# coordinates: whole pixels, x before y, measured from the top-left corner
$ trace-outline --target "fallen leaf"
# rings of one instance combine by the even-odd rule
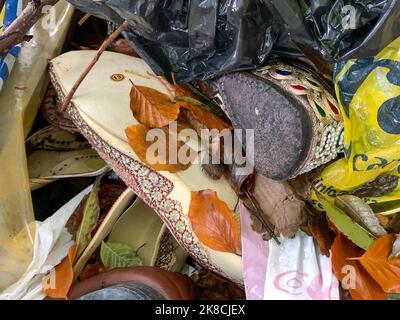
[[[384,292],[389,293],[400,293],[400,257],[396,257],[389,260],[388,258],[392,250],[396,238],[396,234],[388,234],[376,240],[361,257],[359,260],[362,265],[376,282],[381,286]]]
[[[86,279],[90,278],[98,274],[99,274],[99,268],[102,266],[98,263],[91,263],[86,265],[79,275],[79,280],[82,281]]]
[[[324,166],[321,166],[311,171],[304,174],[298,176],[292,179],[287,180],[292,189],[298,197],[300,199],[305,201],[309,199],[311,195],[312,183],[318,176],[322,173]]]
[[[109,49],[112,51],[119,53],[124,54],[135,57],[139,57],[139,56],[133,48],[128,40],[122,38],[115,41],[110,45]]]
[[[400,233],[400,213],[396,213],[398,214],[394,215],[390,222],[390,224],[388,226],[388,230],[393,233]]]
[[[105,242],[103,241],[101,246],[100,253],[101,261],[104,266],[108,268],[116,268],[129,267],[140,266],[142,265],[142,261],[135,251],[132,248],[125,244],[114,242]]]
[[[218,198],[217,193],[211,190],[203,190],[201,191],[192,191],[188,215],[191,222],[193,231],[199,239],[200,241],[213,250],[232,253],[241,254],[240,243],[240,227],[231,210],[226,203]]]
[[[389,256],[389,260],[398,257],[400,257],[400,234],[398,234],[396,239],[394,243],[393,242],[392,250]]]
[[[245,300],[245,294],[243,290],[238,287],[231,281],[212,272],[208,270],[203,270],[198,273],[194,273],[191,277],[197,288],[197,293],[196,300]]]
[[[207,128],[211,130],[214,129],[221,131],[225,129],[229,129],[228,130],[232,129],[232,126],[226,122],[220,117],[214,113],[210,111],[206,110],[202,107],[191,103],[188,103],[184,108],[190,112],[196,120],[202,124]]]
[[[396,189],[398,185],[398,181],[399,177],[395,175],[389,175],[382,175],[378,177],[373,181],[365,184],[347,193],[347,194],[354,195],[361,198],[370,197],[377,197],[385,195],[390,193]]]
[[[92,190],[86,200],[83,210],[83,215],[81,223],[77,231],[76,236],[76,243],[77,247],[75,253],[73,264],[74,264],[87,246],[90,242],[91,238],[91,233],[96,226],[99,216],[100,211],[98,194],[100,187],[100,181],[103,176],[98,176],[94,182]]]
[[[330,228],[325,214],[315,212],[308,214],[307,218],[309,231],[314,238],[317,242],[320,248],[322,254],[328,257],[330,256],[330,250],[332,245],[335,238],[335,234]]]
[[[369,206],[361,199],[355,196],[351,195],[343,195],[335,197],[335,205],[341,209],[353,219],[357,223],[366,229],[372,234],[377,237],[380,237],[387,234],[384,228],[381,226],[379,221],[375,214]]]
[[[279,233],[286,237],[293,237],[296,233],[301,225],[306,221],[306,216],[304,213],[304,209],[305,203],[296,196],[289,184],[285,181],[276,181],[265,177],[259,174],[256,174],[255,178],[253,194],[264,214],[267,218],[276,228]]]
[[[369,274],[358,261],[352,259],[356,257],[360,257],[365,251],[358,247],[342,234],[337,235],[331,248],[331,257],[332,267],[335,274],[339,281],[344,282],[347,286],[353,300],[386,300],[386,294],[379,285]]]
[[[166,126],[171,122],[178,118],[179,110],[179,105],[171,101],[170,97],[156,90],[151,88],[132,84],[130,95],[130,108],[135,118],[142,124],[149,127],[155,127],[157,128]]]
[[[170,83],[164,76],[158,76],[149,72],[148,71],[148,75],[155,78],[156,79],[163,85],[168,92],[171,101],[175,102],[176,91],[176,87],[175,85]]]
[[[52,298],[62,299],[66,299],[70,288],[72,284],[73,280],[73,271],[72,264],[76,249],[76,245],[70,246],[70,248],[66,257],[55,268],[50,274],[44,277],[42,282],[43,290],[46,296]]]
[[[74,237],[72,238],[76,239],[76,235],[81,224],[83,217],[83,212],[87,199],[89,195],[85,195],[74,212],[69,219],[66,224],[67,231]]]
[[[384,215],[380,214],[376,214],[377,219],[378,217],[379,222],[384,228],[388,227],[391,221],[392,220],[388,217]]]
[[[124,183],[120,183],[114,182],[112,183],[106,182],[101,184],[99,192],[99,201],[100,211],[99,218],[96,225],[91,234],[92,238],[99,228],[106,217],[109,211],[116,201],[121,194],[125,191],[127,187]]]
[[[355,244],[359,247],[365,250],[371,245],[376,238],[369,232],[361,226],[355,222],[343,211],[332,204],[322,195],[318,194],[318,199],[322,205],[325,210],[327,215],[330,220],[338,230],[342,233]]]
[[[155,141],[147,141],[146,137],[149,131],[149,128],[141,124],[137,124],[124,129],[130,146],[141,161],[155,170],[160,171],[168,171],[172,173],[183,171],[189,168],[197,155],[197,153],[186,144],[180,141],[179,141],[175,147],[174,144],[170,144],[168,129],[162,128],[155,129],[160,130],[157,135],[159,140]],[[178,156],[170,158],[171,148],[176,148],[174,153]],[[153,149],[157,146],[157,150]],[[184,163],[181,161],[185,159]],[[157,132],[153,131],[151,132],[155,133]],[[178,155],[184,155],[183,157]]]

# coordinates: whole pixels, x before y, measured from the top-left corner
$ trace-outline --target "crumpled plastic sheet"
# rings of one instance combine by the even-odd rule
[[[223,73],[252,69],[264,64],[270,56],[282,55],[296,57],[306,54],[312,62],[323,61],[319,64],[330,64],[337,60],[376,54],[400,34],[400,0],[254,0],[250,1],[236,0],[181,0],[177,1],[161,0],[67,0],[80,9],[119,25],[124,20],[128,20],[131,26],[124,34],[134,45],[135,49],[156,73],[168,76],[174,71],[178,82],[186,82],[197,79],[207,79]]]
[[[319,202],[317,192],[324,195],[332,204],[340,191],[349,191],[374,180],[380,176],[390,174],[400,176],[400,45],[400,37],[398,37],[374,57],[348,60],[335,65],[335,87],[341,112],[344,120],[344,153],[345,157],[335,161],[326,167],[313,185],[311,202],[317,209],[324,208]],[[365,197],[364,200],[369,203],[381,203],[400,200],[400,183],[393,191],[387,194],[375,197]]]
[[[313,238],[299,230],[293,239],[279,237],[280,245],[273,240],[267,242],[262,239],[261,235],[252,230],[250,214],[241,203],[239,207],[241,218],[241,229],[243,260],[243,275],[247,300],[339,300],[339,284],[333,272],[330,258],[323,256]]]
[[[32,259],[35,230],[34,218],[31,200],[26,160],[26,154],[24,141],[32,125],[48,84],[47,65],[48,60],[59,54],[67,33],[74,8],[61,0],[55,7],[54,15],[56,24],[50,28],[43,28],[49,24],[38,22],[31,30],[33,38],[30,42],[23,44],[20,54],[8,79],[0,94],[0,233],[0,292],[5,288],[18,280],[30,264]]]
[[[299,3],[304,2],[302,8],[304,12],[304,17],[310,28],[313,37],[318,44],[319,50],[327,60],[343,60],[351,58],[361,58],[375,55],[400,35],[400,1],[394,0],[300,0]]]
[[[278,16],[273,14],[266,2],[261,0],[246,1],[236,0],[194,0],[188,1],[150,0],[146,1],[136,0],[67,0],[72,4],[83,11],[113,22],[119,25],[125,19],[129,21],[131,27],[123,34],[133,43],[136,50],[155,72],[169,77],[171,72],[175,72],[177,81],[186,82],[195,79],[206,79],[221,73],[255,68],[264,63],[271,53],[274,43],[278,42],[281,51],[299,55],[299,51],[294,44],[289,41],[288,32]]]
[[[264,294],[265,276],[267,267],[269,247],[267,242],[262,239],[261,235],[254,231],[251,226],[252,222],[250,216],[250,214],[245,206],[240,202],[239,206],[241,226],[242,255],[243,267],[243,275],[245,287],[246,299],[249,300],[263,300]]]
[[[0,295],[0,300],[22,300],[44,299],[45,297],[43,290],[42,280],[47,273],[52,271],[55,266],[58,265],[67,254],[69,249],[73,244],[72,235],[66,230],[65,226],[68,220],[83,199],[92,189],[92,184],[77,195],[63,206],[50,217],[43,222],[33,222],[35,225],[35,238],[33,248],[33,257],[29,266],[20,279],[4,290]]]
[[[295,237],[291,239],[283,237],[279,237],[280,245],[273,241],[268,241],[269,249],[268,262],[265,277],[264,300],[339,300],[339,283],[332,270],[332,266],[330,258],[322,255],[313,237],[310,236],[299,230]]]

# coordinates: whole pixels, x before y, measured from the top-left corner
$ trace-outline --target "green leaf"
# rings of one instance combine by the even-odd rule
[[[372,234],[377,237],[380,237],[387,234],[387,233],[370,207],[360,198],[356,196],[352,195],[342,195],[335,198],[335,205],[342,210],[347,214],[357,223],[366,229]]]
[[[202,98],[207,102],[203,103],[203,106],[205,106],[207,110],[211,111],[219,115],[219,116],[226,117],[225,113],[217,103],[208,97],[200,91],[194,86],[190,84],[186,84],[185,86],[194,93]]]
[[[333,205],[325,198],[322,195],[318,194],[319,201],[323,206],[329,219],[331,220],[338,229],[341,232],[350,240],[359,247],[365,250],[373,243],[376,238],[365,229],[361,226],[355,222],[344,212],[340,209]]]
[[[111,268],[130,267],[137,266],[141,266],[142,262],[140,258],[134,250],[130,246],[123,244],[115,242],[107,242],[107,243],[103,241],[101,246],[100,253],[101,260],[104,266]]]
[[[98,176],[95,181],[91,192],[87,198],[83,210],[83,216],[82,221],[80,225],[76,234],[76,244],[77,246],[75,256],[73,260],[75,262],[85,249],[90,242],[91,238],[91,233],[94,229],[98,221],[99,217],[100,210],[98,194],[99,193],[101,176]]]
[[[196,99],[189,96],[178,96],[174,98],[177,100],[178,100],[186,102],[203,107],[205,105],[202,102]]]

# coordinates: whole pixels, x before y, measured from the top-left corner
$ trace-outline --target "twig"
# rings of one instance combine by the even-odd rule
[[[277,237],[276,238],[275,234],[268,221],[265,220],[262,214],[263,211],[262,210],[259,206],[256,201],[253,201],[252,197],[245,189],[245,194],[250,201],[253,207],[254,207],[254,211],[253,211],[262,224],[266,229],[269,234],[279,245],[281,244]]]
[[[0,53],[6,52],[16,45],[24,41],[28,41],[33,37],[26,35],[31,28],[44,14],[42,11],[43,7],[56,4],[59,0],[31,0],[27,5],[18,17],[6,28],[0,36]]]
[[[61,107],[61,111],[65,111],[68,106],[69,105],[72,98],[78,88],[84,79],[99,59],[101,55],[114,40],[118,35],[128,27],[129,23],[125,20],[102,44],[96,53],[95,57],[94,57],[90,63],[85,69],[73,86],[68,94],[65,98]]]
[[[78,25],[81,26],[93,15],[89,13],[87,13],[78,21]]]

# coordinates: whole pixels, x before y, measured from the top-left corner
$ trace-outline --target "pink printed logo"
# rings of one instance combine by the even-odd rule
[[[293,296],[308,295],[311,299],[318,300],[326,300],[330,299],[332,290],[337,288],[338,284],[333,277],[331,284],[327,287],[324,287],[322,275],[320,274],[313,278],[310,277],[308,273],[300,272],[297,270],[292,270],[280,274],[276,276],[273,282],[275,288],[288,294]]]

